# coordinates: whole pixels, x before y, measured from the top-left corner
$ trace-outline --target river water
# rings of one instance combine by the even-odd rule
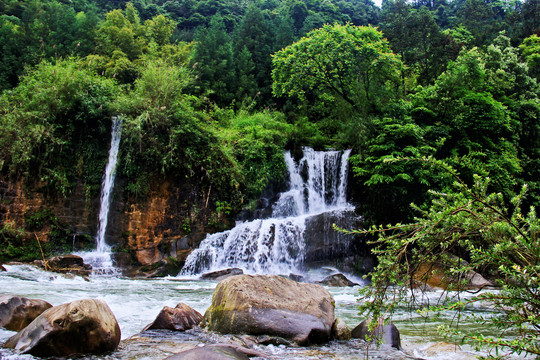
[[[163,306],[173,307],[182,302],[202,313],[209,307],[216,282],[171,277],[151,279],[134,279],[111,276],[91,276],[89,282],[80,277],[70,278],[40,270],[28,265],[4,265],[8,272],[0,272],[0,294],[15,294],[27,297],[46,300],[54,306],[80,299],[97,298],[106,301],[118,320],[122,333],[122,341],[118,350],[109,355],[85,357],[85,359],[162,359],[172,354],[205,343],[228,342],[243,343],[242,338],[212,334],[199,330],[184,333],[167,331],[151,331],[141,334],[141,330],[155,318]],[[409,359],[413,358],[434,359],[474,359],[470,353],[458,353],[448,352],[429,354],[424,351],[432,344],[442,340],[435,329],[442,323],[447,323],[453,319],[449,315],[433,321],[424,321],[415,312],[402,308],[393,317],[393,321],[400,331],[404,352],[385,347],[366,350],[366,344],[360,340],[345,342],[335,341],[325,345],[304,348],[277,346],[255,346],[258,350],[262,351],[277,359]],[[341,288],[327,287],[335,299],[336,309],[336,317],[342,317],[351,329],[362,321],[357,311],[357,302],[359,286]],[[14,354],[3,348],[0,352],[0,359],[35,359],[31,356]],[[15,333],[0,329],[0,344],[4,342]],[[434,292],[422,300],[434,302],[441,296],[442,292]],[[308,275],[313,279],[322,278],[327,274],[323,269]],[[464,320],[461,326],[475,326]],[[473,311],[486,311],[479,307]]]

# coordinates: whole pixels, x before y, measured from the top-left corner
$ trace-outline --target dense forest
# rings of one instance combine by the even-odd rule
[[[351,195],[366,225],[413,222],[408,228],[396,226],[380,248],[382,267],[373,279],[375,285],[392,284],[403,269],[384,267],[405,253],[427,251],[440,257],[449,254],[465,257],[476,270],[509,279],[511,285],[538,284],[540,227],[532,206],[540,206],[540,1],[444,0],[424,1],[384,0],[379,7],[370,0],[204,0],[136,0],[132,2],[93,0],[0,0],[0,180],[20,182],[52,199],[64,198],[81,185],[88,199],[97,197],[107,157],[112,115],[123,117],[123,130],[118,171],[125,197],[132,202],[143,201],[162,178],[199,183],[209,204],[222,219],[254,206],[259,195],[271,184],[279,183],[285,177],[284,150],[298,151],[301,147],[353,149]],[[21,231],[4,222],[1,243],[9,243]],[[540,306],[523,305],[537,313],[526,316],[520,325],[538,324]],[[527,337],[516,349],[535,353],[535,335]],[[22,252],[8,252],[4,246],[1,259],[15,258]],[[484,231],[492,223],[509,225]],[[504,302],[502,308],[518,305]]]

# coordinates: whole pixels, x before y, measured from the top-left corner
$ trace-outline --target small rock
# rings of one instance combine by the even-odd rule
[[[367,337],[371,338],[371,342],[376,342],[382,339],[382,343],[387,344],[397,349],[401,349],[401,346],[399,330],[397,328],[393,323],[389,322],[387,324],[383,324],[382,319],[376,328],[372,331],[369,330],[369,320],[364,320],[356,327],[352,330],[351,334],[352,338],[359,338],[367,341]]]
[[[304,276],[296,274],[290,273],[292,274],[289,274],[288,278],[294,281],[299,282],[304,282],[305,279]]]
[[[0,272],[4,272],[7,271],[1,264],[0,267]]]
[[[200,347],[185,351],[171,356],[166,358],[165,360],[233,360],[248,360],[249,358],[247,355],[239,351],[233,347],[214,345],[208,345],[206,346]]]
[[[202,315],[194,309],[183,303],[179,303],[174,309],[165,305],[154,321],[143,329],[143,331],[154,329],[163,329],[180,331],[184,331],[192,328],[200,323],[202,319]]]
[[[17,352],[42,357],[58,356],[63,357],[73,354],[84,354],[88,353],[99,354],[115,350],[120,341],[121,335],[119,326],[113,313],[103,300],[87,299],[76,301],[51,308],[45,311],[35,319],[29,325],[6,342],[4,347],[13,349]]]
[[[32,300],[27,298],[14,295],[0,295],[0,327],[3,327],[8,330],[13,331],[20,331],[28,325],[37,317],[46,310],[52,307],[52,305],[42,300]]]
[[[440,342],[432,345],[423,351],[425,355],[431,357],[446,358],[450,358],[458,360],[472,360],[477,359],[476,354],[470,353],[462,350],[459,345],[444,342]]]
[[[339,318],[336,318],[332,328],[332,337],[337,340],[342,340],[346,341],[350,340],[352,336],[351,334],[351,330],[350,329],[343,319]]]
[[[339,274],[335,274],[328,276],[322,280],[321,281],[317,281],[316,283],[334,287],[339,287],[354,286],[359,285],[359,284],[352,282],[342,274],[338,273]]]
[[[201,281],[202,280],[213,280],[220,281],[225,279],[231,276],[237,275],[241,275],[243,274],[243,270],[239,268],[231,268],[227,269],[205,273],[200,276]]]
[[[92,270],[92,266],[84,263],[82,257],[75,255],[62,255],[51,258],[44,262],[40,260],[34,262],[35,265],[43,268],[48,271],[51,271],[64,274],[71,274],[83,276],[87,276],[91,275]]]
[[[291,342],[281,337],[275,336],[262,335],[257,338],[257,344],[264,345],[269,345],[280,346],[278,345],[292,346]]]

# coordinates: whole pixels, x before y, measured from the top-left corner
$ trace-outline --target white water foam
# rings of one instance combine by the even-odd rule
[[[249,273],[266,274],[285,274],[302,272],[301,267],[304,261],[305,251],[304,233],[307,219],[323,213],[351,210],[352,206],[346,202],[346,192],[349,151],[316,151],[310,148],[303,148],[303,157],[297,163],[289,152],[284,155],[289,177],[289,190],[281,194],[272,211],[272,218],[241,223],[231,230],[209,235],[188,258],[179,276],[193,275],[230,267],[240,267]]]

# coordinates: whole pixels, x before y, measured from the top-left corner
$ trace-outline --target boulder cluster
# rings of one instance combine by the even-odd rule
[[[400,348],[399,333],[393,324],[379,325],[371,332],[366,321],[351,331],[342,319],[335,318],[333,296],[320,284],[300,283],[283,276],[239,275],[228,274],[216,287],[211,305],[203,315],[181,302],[174,308],[165,306],[153,322],[145,327],[142,331],[161,329],[176,331],[186,331],[195,327],[201,327],[216,333],[248,335],[260,344],[296,344],[300,346],[323,343],[334,339],[346,341],[354,337],[370,340],[381,339],[392,346]],[[54,306],[42,300],[33,300],[13,295],[1,295],[0,300],[0,326],[17,333],[3,345],[18,353],[44,357],[63,357],[75,354],[100,354],[114,351],[120,343],[121,334],[117,320],[109,307],[103,300],[91,299],[78,300],[70,303]],[[250,357],[269,358],[257,350],[230,344],[209,344],[173,355],[166,359],[246,359]],[[345,286],[350,284],[338,278]],[[216,274],[219,278],[225,274]]]

